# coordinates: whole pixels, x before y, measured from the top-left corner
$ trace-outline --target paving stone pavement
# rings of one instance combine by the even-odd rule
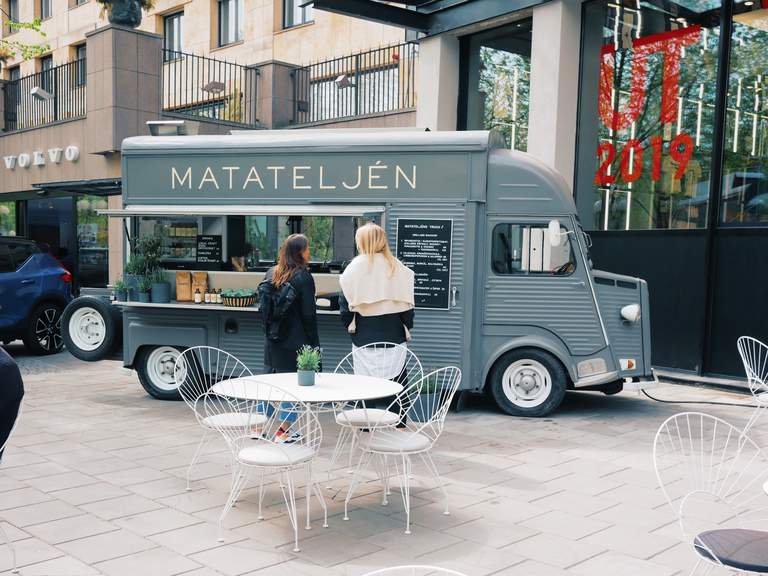
[[[201,432],[184,403],[152,400],[142,391],[134,373],[112,361],[84,364],[64,353],[48,359],[26,357],[13,345],[10,351],[20,357],[27,393],[23,416],[0,467],[0,520],[15,543],[22,576],[136,575],[141,576],[269,576],[360,575],[385,566],[413,563],[447,566],[472,576],[668,575],[689,573],[694,561],[690,547],[682,541],[672,513],[656,486],[650,447],[657,426],[669,415],[687,409],[707,411],[742,426],[751,412],[745,407],[662,404],[630,391],[611,397],[593,393],[569,393],[561,409],[552,417],[536,420],[505,417],[482,398],[473,398],[464,412],[451,414],[434,455],[450,495],[451,516],[442,515],[441,495],[422,468],[415,464],[412,503],[413,535],[404,535],[404,511],[396,486],[385,508],[373,476],[359,489],[351,504],[349,522],[342,521],[344,496],[349,477],[343,469],[330,470],[328,483],[329,529],[321,528],[319,505],[313,505],[314,524],[311,531],[300,530],[301,553],[292,553],[292,533],[277,483],[267,486],[264,520],[258,521],[256,490],[248,489],[225,521],[224,542],[218,542],[216,522],[231,482],[224,442],[210,444],[195,472],[192,492],[185,489],[185,473]],[[651,392],[662,399],[749,402],[744,396],[691,387],[663,386]],[[317,466],[324,480],[336,432],[329,418],[322,418],[326,437]],[[0,574],[10,574],[10,554],[0,545]],[[303,526],[303,501],[297,504]]]

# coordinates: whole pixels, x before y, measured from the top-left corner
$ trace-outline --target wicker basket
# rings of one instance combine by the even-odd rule
[[[254,305],[256,298],[256,294],[249,296],[231,297],[233,296],[222,296],[222,301],[223,305],[230,307],[249,307]]]

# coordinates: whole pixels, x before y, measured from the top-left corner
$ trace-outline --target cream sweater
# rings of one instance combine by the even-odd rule
[[[350,310],[364,316],[377,316],[402,312],[414,308],[414,272],[397,260],[394,272],[390,277],[390,268],[385,257],[381,254],[375,254],[371,263],[367,255],[358,256],[349,264],[340,278],[340,284]]]

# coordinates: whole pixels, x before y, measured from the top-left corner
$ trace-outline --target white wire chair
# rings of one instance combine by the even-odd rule
[[[220,534],[223,520],[235,503],[246,484],[251,470],[258,470],[260,474],[258,503],[259,509],[258,519],[262,519],[265,474],[280,473],[280,486],[294,533],[295,552],[299,552],[298,541],[298,520],[293,472],[304,467],[307,476],[306,491],[306,529],[311,529],[310,518],[311,491],[316,493],[324,512],[323,527],[327,527],[327,508],[322,492],[313,478],[312,465],[322,441],[322,432],[318,418],[307,405],[280,388],[256,381],[247,382],[248,394],[244,391],[245,383],[241,383],[244,392],[225,397],[209,391],[204,397],[203,405],[206,416],[212,424],[212,428],[222,434],[232,454],[233,465],[231,491],[219,519]],[[284,442],[282,431],[289,426],[294,436],[292,443]],[[259,398],[259,401],[239,399],[244,397]]]
[[[741,573],[768,573],[768,532],[757,529],[768,521],[768,496],[763,485],[768,479],[768,458],[753,441],[732,425],[718,417],[696,412],[684,412],[668,418],[660,427],[655,437],[653,450],[654,464],[658,482],[665,497],[677,516],[682,534],[693,546],[698,558],[691,574],[706,574],[717,566]]]
[[[737,348],[742,361],[747,378],[749,387],[757,406],[752,413],[743,431],[746,435],[768,406],[768,346],[753,337],[742,336],[737,339]]]
[[[404,345],[387,342],[378,342],[356,348],[341,360],[333,373],[338,373],[371,376],[396,381],[405,386],[401,402],[397,403],[398,413],[382,409],[367,407],[364,401],[339,404],[335,407],[335,421],[340,427],[339,435],[331,458],[330,469],[333,467],[344,449],[345,444],[350,443],[348,466],[351,470],[355,446],[360,429],[373,422],[377,427],[394,427],[401,421],[403,407],[410,406],[411,400],[408,395],[413,388],[407,385],[421,380],[423,376],[423,368],[417,356]]]
[[[461,379],[461,371],[456,367],[446,367],[434,371],[407,387],[413,399],[407,410],[404,430],[381,427],[373,420],[364,425],[371,432],[357,444],[361,452],[345,501],[344,520],[348,520],[348,505],[360,480],[361,474],[375,456],[379,475],[382,482],[382,504],[386,506],[390,477],[389,463],[394,463],[396,475],[401,477],[400,490],[406,514],[406,534],[410,534],[410,496],[411,458],[416,455],[420,458],[441,489],[445,502],[444,514],[448,515],[448,495],[430,452],[442,433],[450,404],[458,389]],[[388,410],[399,412],[403,407],[401,394],[392,403]]]
[[[12,560],[12,568],[11,572],[15,574],[19,572],[17,565],[17,561],[15,547],[13,543],[0,522],[0,535],[10,549]],[[23,400],[19,404],[15,419],[8,436],[0,447],[0,457],[4,455],[4,451],[21,418],[23,404]]]
[[[200,400],[213,385],[222,381],[253,375],[246,365],[232,354],[214,347],[204,346],[196,346],[187,349],[177,358],[174,368],[174,378],[180,394],[182,398],[196,416],[198,422],[203,429],[203,433],[187,472],[187,490],[191,490],[191,474],[210,438],[210,432],[215,428],[210,416],[205,416]],[[234,422],[238,417],[244,419],[243,423],[253,424],[249,419],[259,415],[240,414],[236,417],[226,418],[227,422]]]
[[[363,576],[466,576],[454,570],[439,567],[423,565],[406,565],[381,569],[368,573]]]

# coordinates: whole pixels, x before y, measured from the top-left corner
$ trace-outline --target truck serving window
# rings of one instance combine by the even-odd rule
[[[546,225],[527,225],[511,224],[497,224],[493,229],[491,253],[493,272],[499,275],[529,274],[562,275],[569,275],[574,271],[575,267],[569,236],[563,236],[568,239],[559,246],[552,246],[549,240],[549,233]],[[561,229],[564,234],[567,230]]]

